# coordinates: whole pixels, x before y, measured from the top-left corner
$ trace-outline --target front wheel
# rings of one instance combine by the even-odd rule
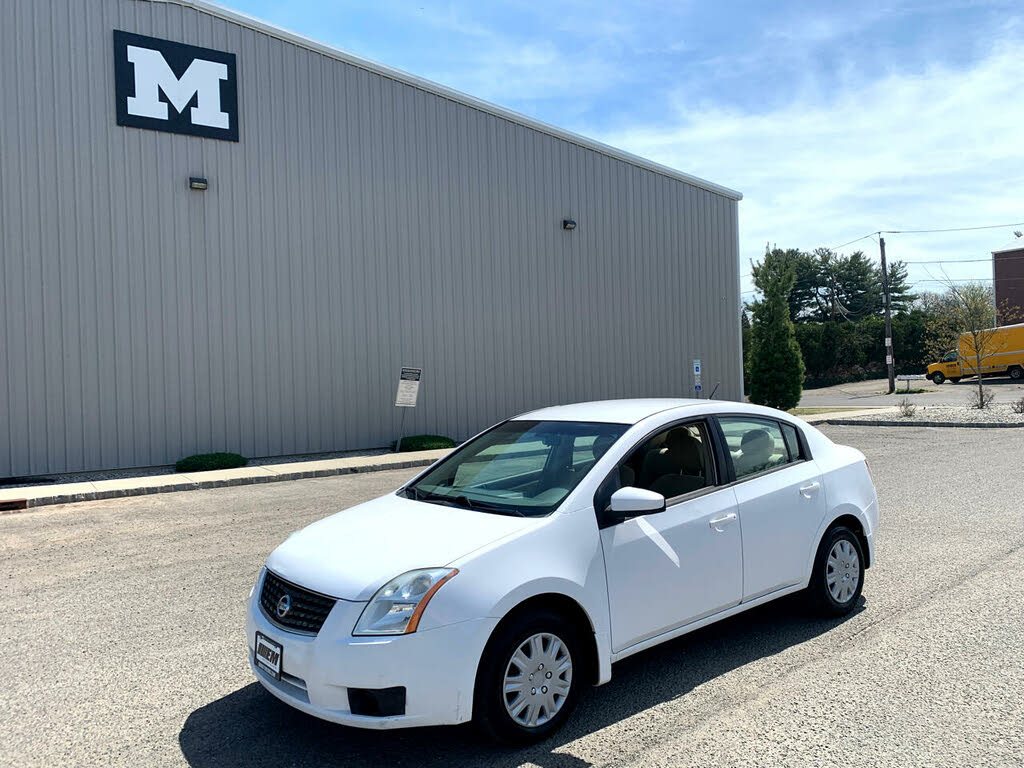
[[[583,647],[575,627],[557,614],[546,610],[512,618],[507,625],[500,626],[488,644],[481,659],[474,695],[474,722],[489,737],[506,743],[527,744],[544,739],[564,724],[577,701],[584,671]]]
[[[1024,379],[1024,368],[1019,366],[1015,366],[1010,368],[1008,372],[1011,379],[1018,381]]]
[[[820,544],[808,590],[808,596],[814,608],[825,617],[837,617],[845,615],[853,609],[862,591],[864,576],[864,554],[860,540],[854,532],[844,526],[836,526],[828,531]]]
[[[936,372],[932,375],[932,379],[935,385],[941,385],[945,380],[945,376],[940,372]]]

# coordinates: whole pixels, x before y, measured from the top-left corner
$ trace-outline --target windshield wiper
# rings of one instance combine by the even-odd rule
[[[523,512],[513,507],[490,503],[478,500],[470,500],[466,495],[460,495],[454,499],[459,505],[471,509],[478,509],[484,511],[523,517],[527,516]]]
[[[465,495],[451,496],[430,492],[412,486],[404,490],[406,497],[421,501],[436,502],[466,509],[524,517],[528,516],[518,509],[478,500],[472,500]]]
[[[445,503],[454,506],[460,506],[454,498],[444,495],[421,490],[415,487],[406,488],[406,496],[415,500],[424,501],[435,501]]]

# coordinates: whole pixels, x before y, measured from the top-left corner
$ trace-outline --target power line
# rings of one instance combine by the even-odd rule
[[[887,234],[914,234],[941,233],[982,230],[990,229],[1005,228],[1016,226],[1024,226],[1024,222],[1006,224],[934,229],[902,230],[883,230],[872,232],[840,245],[829,248],[834,251],[865,239],[871,238],[876,235]]]
[[[945,264],[974,263],[989,263],[1020,259],[1024,258],[1024,254],[1020,255],[1001,255],[996,258],[990,257],[986,258],[972,259],[919,260],[912,260],[902,261],[903,264]],[[1022,241],[1021,250],[1024,250],[1024,241]]]
[[[1006,228],[1014,226],[1024,226],[1024,222],[1016,223],[965,227],[938,229],[904,230],[892,230],[880,231],[879,234],[913,234],[936,233],[968,231],[1002,228]]]
[[[967,259],[947,259],[925,260],[902,260],[898,259],[893,262],[905,265],[918,264],[957,264],[980,263],[992,263],[995,261],[1006,261],[1011,260],[1024,259],[1024,254],[1019,255],[1002,255],[995,259],[991,256],[987,258]],[[746,279],[752,277],[752,273],[748,273],[740,276],[740,279]],[[1024,250],[1024,241],[1022,239],[1021,250]]]
[[[828,249],[834,251],[846,246],[860,241],[868,238],[872,238],[874,235],[881,234],[880,232],[873,232],[868,234],[850,241],[846,243]]]

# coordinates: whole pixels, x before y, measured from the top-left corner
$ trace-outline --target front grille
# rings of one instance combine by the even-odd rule
[[[265,575],[260,597],[260,604],[266,616],[274,623],[284,628],[311,634],[317,634],[335,603],[335,599],[308,590],[284,580],[268,570]],[[278,609],[282,599],[287,594],[290,604],[283,616],[279,613]]]

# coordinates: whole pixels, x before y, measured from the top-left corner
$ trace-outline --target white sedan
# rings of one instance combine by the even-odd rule
[[[473,721],[498,740],[525,742],[543,738],[564,723],[586,686],[609,681],[615,661],[734,614],[802,589],[819,612],[835,617],[851,611],[861,595],[865,569],[872,563],[879,510],[864,456],[787,413],[752,405],[702,400],[622,400],[544,408],[503,422],[473,438],[391,494],[332,515],[293,534],[270,555],[249,598],[246,627],[250,664],[258,680],[277,698],[309,714],[345,725],[382,729]]]

